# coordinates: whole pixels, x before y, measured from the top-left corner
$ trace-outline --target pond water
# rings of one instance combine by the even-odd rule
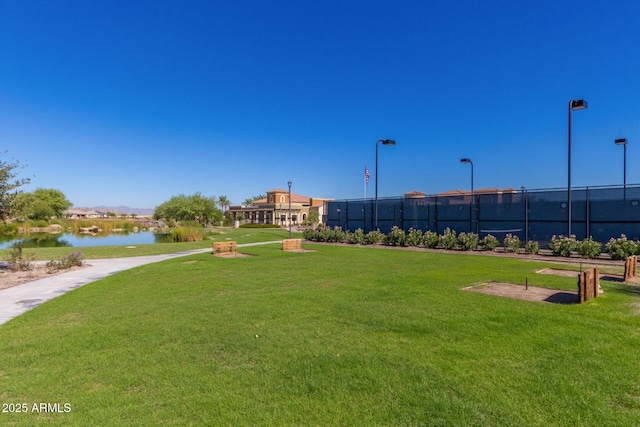
[[[171,236],[159,234],[157,235],[150,231],[142,231],[135,233],[116,233],[103,236],[95,236],[88,234],[83,234],[63,233],[59,234],[39,233],[34,233],[22,239],[17,239],[13,237],[0,238],[0,249],[5,249],[22,240],[24,248],[45,247],[77,247],[100,246],[123,246],[147,244],[163,243],[171,241]]]

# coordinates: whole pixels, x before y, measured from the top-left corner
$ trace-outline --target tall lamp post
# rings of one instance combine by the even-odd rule
[[[469,163],[471,166],[471,193],[470,214],[470,227],[469,231],[472,232],[473,230],[472,224],[473,220],[473,216],[474,196],[474,171],[473,162],[468,158],[463,158],[459,161],[462,163]]]
[[[568,215],[567,213],[568,220],[567,237],[571,237],[571,223],[572,219],[571,210],[571,149],[572,111],[587,109],[587,102],[583,99],[578,100],[570,100],[568,106],[568,170],[567,209]]]
[[[618,145],[622,145],[624,148],[624,155],[623,176],[623,185],[624,199],[626,199],[626,156],[627,150],[626,152],[627,139],[625,138],[620,138],[615,140],[615,144]]]
[[[292,231],[291,224],[292,220],[291,209],[291,187],[292,183],[290,179],[288,182],[288,188],[289,192],[288,196],[289,200],[289,239],[293,238],[292,237]]]
[[[396,140],[386,139],[381,139],[376,142],[376,170],[375,177],[376,175],[375,184],[375,218],[374,225],[377,230],[378,227],[378,148],[379,142],[386,146],[393,146],[396,144]]]

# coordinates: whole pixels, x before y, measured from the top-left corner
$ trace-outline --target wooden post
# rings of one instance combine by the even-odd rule
[[[638,257],[635,255],[626,258],[625,263],[624,281],[627,281],[633,279],[637,277],[637,261]]]
[[[599,293],[601,293],[599,282],[599,268],[595,267],[584,271],[578,274],[578,279],[579,277],[578,284],[579,299],[580,303],[582,303],[591,299],[598,297]]]

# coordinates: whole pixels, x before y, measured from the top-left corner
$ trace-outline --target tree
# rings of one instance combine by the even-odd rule
[[[310,225],[314,225],[318,223],[319,221],[319,214],[317,210],[313,209],[312,208],[309,212],[307,219],[307,221]]]
[[[17,178],[17,170],[25,168],[16,160],[7,161],[0,159],[0,221],[4,222],[12,215],[12,211],[15,199],[20,192],[18,188],[30,182],[30,178]]]
[[[262,194],[248,198],[244,200],[243,205],[249,205],[253,204],[254,201],[261,199],[266,198],[266,194]]]
[[[182,194],[173,197],[155,208],[154,217],[157,220],[162,219],[180,221],[196,221],[203,225],[221,221],[223,217],[222,212],[216,206],[216,201],[215,197],[204,197],[199,192],[189,196]]]
[[[61,218],[64,214],[64,211],[70,208],[72,204],[60,190],[54,189],[37,188],[33,193],[22,193],[17,196],[14,201],[15,214],[25,219],[40,220],[48,220],[53,217]]]
[[[221,208],[223,213],[224,213],[226,209],[225,208],[231,205],[231,203],[229,199],[227,197],[223,195],[224,196],[220,196],[219,195],[217,203]]]

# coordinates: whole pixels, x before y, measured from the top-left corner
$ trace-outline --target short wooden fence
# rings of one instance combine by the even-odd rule
[[[624,281],[632,280],[637,278],[637,270],[638,256],[634,255],[627,258],[625,262]]]
[[[213,242],[213,256],[236,255],[237,253],[237,241],[229,241],[227,242]]]

